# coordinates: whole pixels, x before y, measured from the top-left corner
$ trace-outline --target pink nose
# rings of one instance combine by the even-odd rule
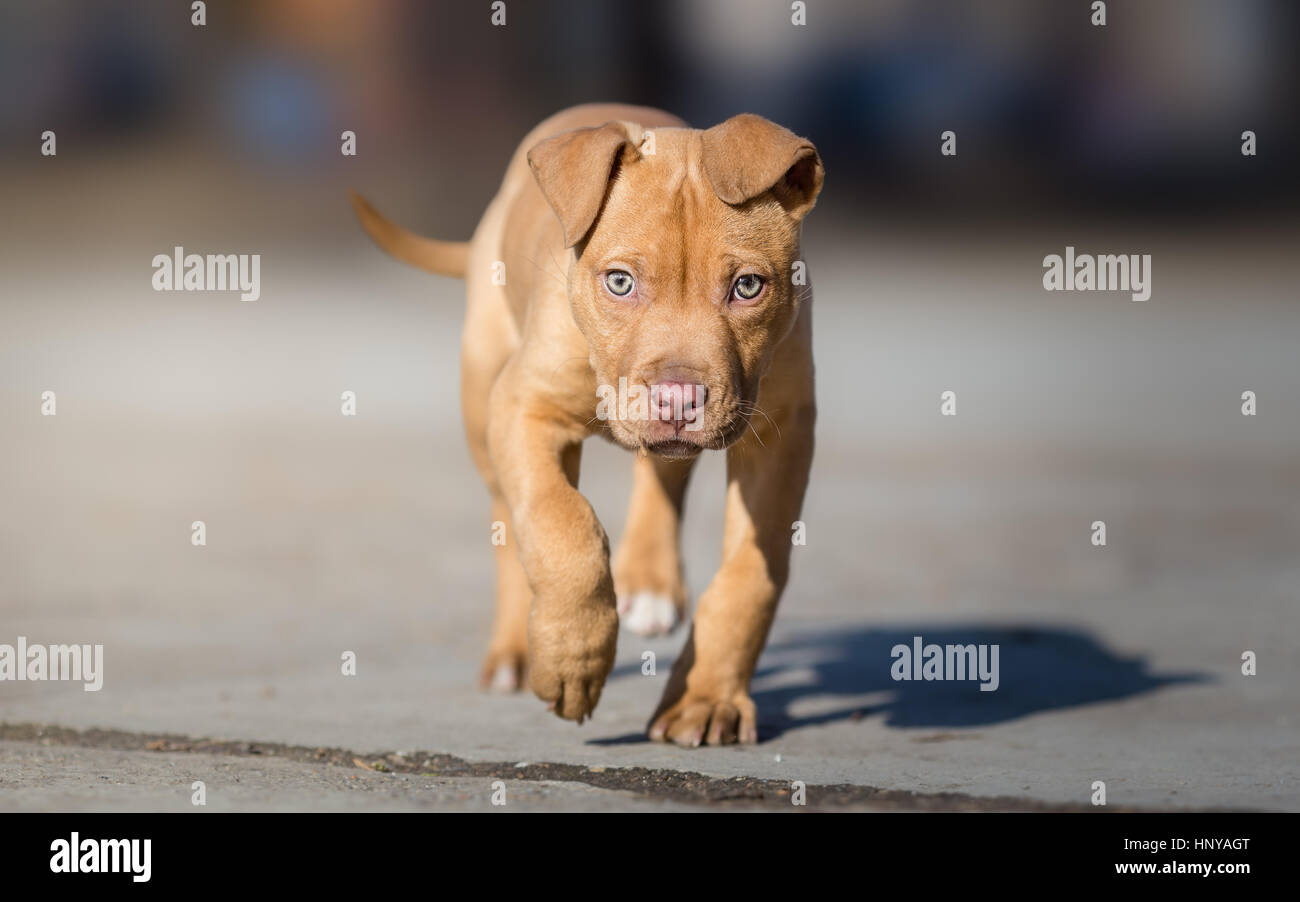
[[[675,421],[684,420],[689,421],[694,419],[696,411],[703,408],[707,400],[708,391],[704,385],[687,383],[676,381],[665,381],[651,384],[651,404],[661,420]]]

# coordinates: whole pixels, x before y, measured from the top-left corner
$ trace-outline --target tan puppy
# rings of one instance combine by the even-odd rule
[[[658,109],[591,104],[563,111],[534,128],[514,155],[499,191],[467,245],[419,238],[390,223],[354,194],[356,214],[378,245],[402,261],[467,280],[468,307],[462,342],[462,410],[471,452],[492,497],[492,520],[506,523],[507,543],[496,547],[498,603],[483,678],[518,687],[526,673],[533,689],[561,717],[580,721],[594,710],[614,659],[619,618],[645,632],[668,630],[686,609],[678,540],[683,496],[694,459],[702,449],[727,449],[727,494],[722,566],[698,603],[692,630],[649,727],[650,737],[690,745],[757,741],[756,710],[747,690],[787,578],[793,522],[798,519],[813,451],[815,412],[811,332],[811,295],[800,253],[801,221],[815,203],[824,174],[813,144],[758,116],[741,115],[701,131]],[[632,497],[622,544],[611,567],[607,535],[577,485],[582,441],[594,432],[636,452]],[[632,404],[603,405],[621,383]]]

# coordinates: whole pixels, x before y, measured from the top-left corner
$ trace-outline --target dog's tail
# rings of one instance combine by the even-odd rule
[[[377,246],[398,260],[437,274],[464,278],[467,267],[469,247],[468,242],[446,242],[425,238],[408,231],[388,220],[375,210],[365,199],[355,192],[349,192],[354,211],[361,224]]]

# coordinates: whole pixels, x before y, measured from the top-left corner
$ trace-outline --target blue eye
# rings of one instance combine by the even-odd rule
[[[611,294],[620,297],[624,297],[631,293],[635,285],[634,279],[630,273],[622,270],[612,270],[604,276],[604,284]]]

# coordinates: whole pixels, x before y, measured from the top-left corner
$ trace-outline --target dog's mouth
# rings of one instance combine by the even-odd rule
[[[724,428],[698,432],[684,430],[659,438],[639,437],[639,448],[647,452],[667,459],[677,459],[694,457],[704,450],[725,450],[737,441],[744,433],[747,426],[747,418],[739,416],[728,421]]]
[[[642,445],[648,453],[667,459],[683,459],[693,457],[705,450],[705,446],[697,442],[679,439],[673,439]]]

